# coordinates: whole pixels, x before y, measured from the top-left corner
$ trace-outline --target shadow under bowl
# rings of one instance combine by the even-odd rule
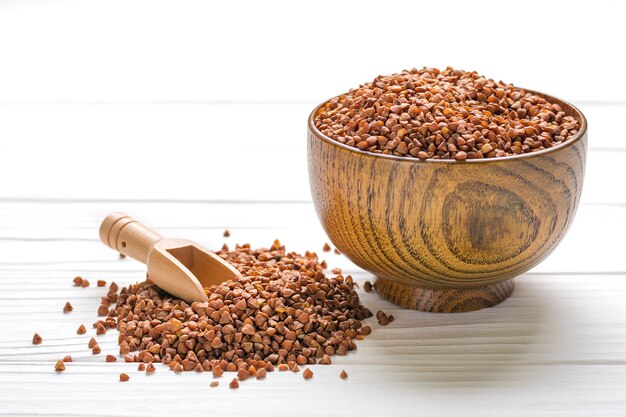
[[[572,222],[581,196],[585,167],[587,140],[587,123],[583,114],[572,105],[554,97],[534,92],[551,102],[558,103],[566,114],[574,116],[581,124],[578,133],[564,143],[548,149],[509,157],[468,160],[425,160],[366,152],[340,143],[322,134],[314,125],[314,119],[325,103],[317,107],[309,116],[307,147],[310,186],[315,207],[322,225],[332,243],[354,263],[377,277],[376,290],[385,298],[403,307],[426,311],[449,312],[470,311],[492,306],[507,298],[513,290],[513,278],[536,266],[552,252],[564,236]]]

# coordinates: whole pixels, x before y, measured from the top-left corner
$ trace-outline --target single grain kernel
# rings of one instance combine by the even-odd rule
[[[65,370],[66,368],[64,363],[63,360],[58,360],[55,365],[55,369],[57,372],[61,372]]]
[[[82,324],[78,327],[77,332],[77,334],[80,335],[82,335],[86,333],[86,329],[84,325]]]
[[[129,380],[130,379],[128,375],[124,373],[120,373],[119,378],[119,379],[121,382],[125,382]]]
[[[156,369],[152,362],[151,363],[150,361],[146,367],[146,373],[151,374],[155,372],[156,370]]]
[[[37,333],[35,333],[32,340],[32,344],[37,345],[41,344],[42,342],[42,337]]]
[[[237,376],[239,379],[239,380],[243,381],[248,378],[249,374],[248,371],[242,368],[241,367],[238,371]]]
[[[303,373],[303,378],[306,380],[311,379],[313,377],[313,373],[310,368],[306,368]]]
[[[73,308],[69,301],[67,301],[63,309],[64,314],[65,313],[68,313],[74,310],[73,309]]]
[[[325,243],[323,247],[323,251],[325,252],[329,252],[331,250],[331,246],[327,243]]]
[[[210,387],[214,388],[218,386],[219,385],[219,381],[213,381],[210,383]]]
[[[480,151],[484,156],[493,150],[493,147],[491,143],[488,143],[481,146]]]
[[[86,279],[82,279],[81,283],[81,287],[85,288],[88,287],[89,287],[90,284],[88,280]]]
[[[115,356],[111,355],[106,355],[106,359],[105,357],[106,362],[116,362],[117,360],[117,358]]]
[[[107,306],[105,305],[100,305],[97,311],[97,315],[100,316],[107,316],[109,312],[109,310]]]
[[[334,274],[340,274],[342,273],[342,269],[340,268],[334,268],[330,271]]]
[[[97,341],[92,337],[89,341],[88,343],[88,347],[91,348],[92,348],[97,345]]]
[[[340,378],[344,380],[348,378],[348,375],[346,371],[344,370],[342,370],[340,374]]]
[[[92,354],[97,355],[95,354],[100,354],[101,352],[101,348],[96,344],[92,349]]]
[[[81,286],[83,281],[82,277],[78,276],[73,279],[74,286]]]
[[[236,377],[229,383],[229,388],[234,389],[238,389],[239,387],[239,382]]]
[[[69,355],[68,355],[64,357],[62,361],[65,362],[71,362],[73,361],[71,356]]]
[[[138,367],[138,371],[145,371],[146,368],[145,363],[141,362],[143,363],[139,363]]]
[[[106,281],[104,280],[97,280],[97,286],[100,287],[104,287],[106,285]]]
[[[336,248],[334,250],[334,254],[339,255],[342,253]]]
[[[230,232],[227,228],[225,231],[224,229],[223,236],[224,237],[230,237]]]
[[[373,286],[371,282],[368,280],[369,281],[365,281],[363,288],[364,288],[364,291],[368,293],[372,291],[373,290]]]

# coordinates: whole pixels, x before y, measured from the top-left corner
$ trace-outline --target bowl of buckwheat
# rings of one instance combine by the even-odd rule
[[[576,107],[558,98],[485,77],[475,72],[447,68],[442,70],[434,68],[413,69],[375,79],[323,103],[315,108],[309,117],[307,149],[310,186],[315,207],[322,225],[332,243],[355,264],[376,276],[375,289],[385,298],[406,308],[439,312],[471,311],[495,305],[507,298],[513,290],[513,279],[539,264],[557,247],[573,221],[582,191],[587,147],[587,121]]]

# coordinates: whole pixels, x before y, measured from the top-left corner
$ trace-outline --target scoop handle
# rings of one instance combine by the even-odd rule
[[[164,238],[149,228],[143,225],[124,213],[115,212],[108,215],[101,224],[99,232],[101,241],[107,246],[123,254],[131,257],[145,264],[146,264],[150,253],[155,244]]]

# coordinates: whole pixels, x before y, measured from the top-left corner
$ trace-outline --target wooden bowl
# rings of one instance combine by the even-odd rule
[[[330,139],[315,127],[313,119],[325,102],[313,111],[308,120],[308,163],[311,192],[318,216],[331,242],[355,264],[376,276],[375,290],[385,298],[403,307],[427,311],[448,312],[470,311],[492,306],[507,298],[513,290],[513,278],[536,266],[554,250],[572,223],[582,191],[587,145],[587,125],[584,115],[572,105],[550,96],[536,93],[561,106],[566,114],[573,115],[581,124],[577,135],[560,145],[545,150],[510,157],[461,161],[447,160],[424,160],[365,152]]]

